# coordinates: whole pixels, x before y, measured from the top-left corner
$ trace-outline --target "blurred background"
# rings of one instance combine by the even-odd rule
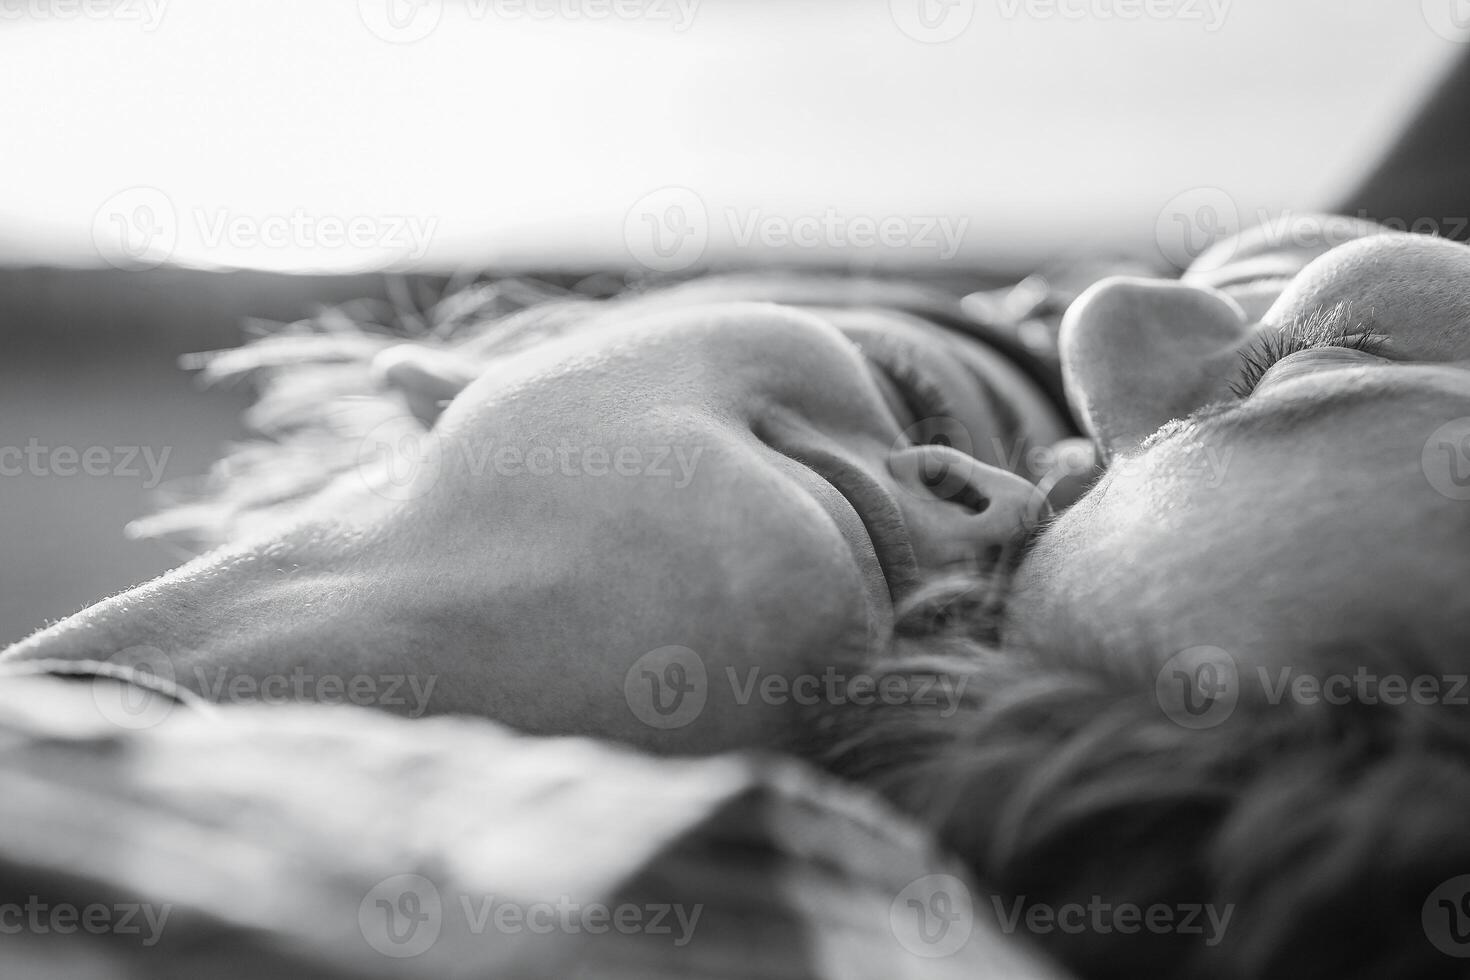
[[[182,353],[232,346],[248,319],[291,320],[359,296],[399,303],[474,273],[645,275],[737,266],[799,266],[996,281],[1095,256],[1129,257],[1162,271],[1181,266],[1215,239],[1285,212],[1338,205],[1372,172],[1470,42],[1470,11],[1458,0],[346,0],[221,3],[204,0],[0,0],[0,385],[0,644],[191,557],[123,534],[127,522],[146,513],[155,484],[203,473],[224,442],[242,437],[243,390],[200,392],[176,363]],[[1465,237],[1452,213],[1425,230]]]

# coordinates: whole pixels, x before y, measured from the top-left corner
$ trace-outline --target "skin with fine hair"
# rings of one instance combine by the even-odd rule
[[[878,305],[838,308],[817,294],[796,305],[742,301],[704,284],[685,295],[576,306],[570,314],[475,333],[459,344],[375,345],[371,336],[329,341],[319,386],[300,382],[301,337],[283,337],[272,356],[288,361],[257,411],[288,422],[296,411],[327,430],[358,417],[357,432],[304,444],[302,465],[347,461],[286,520],[259,526],[221,550],[38,633],[5,654],[7,661],[139,661],[213,701],[253,700],[268,690],[307,700],[357,684],[367,703],[411,713],[457,712],[487,716],[532,733],[595,734],[666,752],[786,745],[802,734],[806,707],[789,694],[802,677],[856,671],[889,641],[898,609],[923,580],[946,572],[981,573],[1009,564],[1045,505],[1033,484],[1016,473],[1021,450],[1065,436],[1065,424],[1035,384],[983,342]],[[271,454],[256,484],[276,493],[298,460]],[[696,682],[705,698],[683,718],[668,713]],[[365,401],[387,413],[358,418]]]
[[[1253,321],[1224,291],[1192,283],[1110,280],[1096,285],[1070,310],[1061,341],[1069,388],[1112,466],[1096,487],[1053,525],[1020,569],[1007,635],[1028,646],[1064,646],[1066,637],[1090,636],[1098,654],[1141,647],[1164,659],[1185,648],[1209,645],[1250,664],[1283,665],[1313,646],[1412,644],[1458,664],[1470,626],[1470,596],[1461,586],[1470,572],[1470,503],[1462,493],[1470,400],[1470,247],[1415,235],[1375,235],[1348,242],[1313,259],[1290,281],[1260,321]]]

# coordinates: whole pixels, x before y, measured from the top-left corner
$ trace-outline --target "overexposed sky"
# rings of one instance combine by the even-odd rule
[[[729,258],[870,263],[947,260],[1016,267],[1095,247],[1167,253],[1171,208],[1224,225],[1253,223],[1258,213],[1327,205],[1362,173],[1470,34],[1454,20],[1452,0],[323,0],[0,0],[0,263],[237,265],[300,270],[610,263],[671,267]]]

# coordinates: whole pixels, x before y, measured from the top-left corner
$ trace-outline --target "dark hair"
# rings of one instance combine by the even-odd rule
[[[1425,909],[1437,887],[1470,871],[1470,710],[1445,703],[1392,706],[1359,698],[1343,704],[1298,703],[1242,682],[1229,715],[1213,726],[1192,728],[1175,721],[1182,706],[1158,680],[1157,661],[998,650],[966,636],[903,638],[882,671],[909,677],[942,674],[965,682],[960,710],[947,718],[933,704],[852,708],[833,718],[816,758],[835,773],[868,784],[931,827],[995,895],[975,897],[976,913],[1095,904],[1168,907],[1183,916],[1190,906],[1230,917],[1212,946],[1209,930],[1033,929],[1035,941],[1084,978],[1329,978],[1464,975],[1465,965],[1442,948],[1470,955],[1470,936],[1451,935],[1448,918],[1470,909],[1470,900],[1456,892],[1453,907]],[[1352,658],[1382,676],[1415,674],[1419,658],[1394,654],[1362,658]],[[1318,654],[1297,669],[1352,671],[1336,658]]]

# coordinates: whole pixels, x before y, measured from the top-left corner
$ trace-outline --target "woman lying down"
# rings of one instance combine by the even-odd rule
[[[13,667],[174,681],[185,698],[341,698],[353,683],[388,709],[485,715],[532,733],[587,733],[676,754],[756,747],[790,751],[874,787],[926,822],[994,888],[1031,904],[1196,905],[1230,913],[1224,929],[1052,930],[1039,938],[1086,976],[1371,977],[1454,972],[1443,938],[1464,935],[1470,898],[1429,899],[1470,868],[1470,715],[1464,690],[1470,599],[1470,248],[1359,226],[1335,249],[1277,248],[1283,228],[1241,240],[1182,280],[1107,279],[1072,304],[1060,337],[1065,389],[1106,470],[1079,502],[1052,514],[1036,451],[1069,435],[1068,416],[1032,368],[894,289],[815,282],[710,281],[608,302],[558,301],[506,318],[471,317],[409,344],[344,332],[276,337],[213,362],[217,374],[248,368],[266,383],[254,421],[279,439],[228,460],[214,499],[172,516],[226,542],[218,551],[36,634],[4,655]]]

